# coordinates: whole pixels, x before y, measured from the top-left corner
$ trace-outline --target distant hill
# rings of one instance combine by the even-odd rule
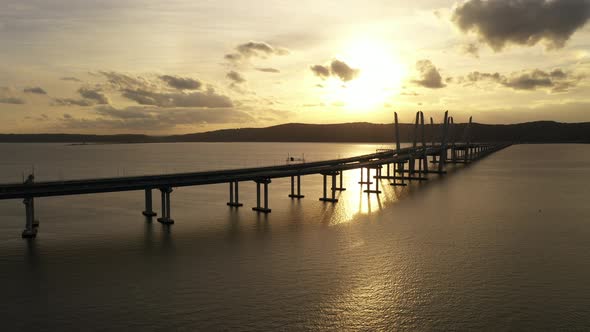
[[[348,142],[371,143],[393,142],[395,135],[394,125],[390,124],[376,124],[362,122],[358,123],[328,124],[307,124],[295,123],[285,124],[264,128],[248,128],[217,130],[208,132],[169,136],[127,135],[93,135],[71,134],[0,134],[0,142],[55,142],[74,143],[78,142],[97,143],[141,143],[164,142]],[[503,125],[472,124],[472,141],[487,142],[495,141],[521,143],[590,143],[590,122],[580,123],[561,123],[549,121],[540,121],[527,123]],[[400,124],[400,139],[404,142],[412,142],[414,134],[414,124]],[[433,136],[438,140],[442,132],[442,125],[427,125],[425,133],[426,140],[431,141]],[[457,124],[451,127],[450,135],[458,141],[462,140],[466,124]]]

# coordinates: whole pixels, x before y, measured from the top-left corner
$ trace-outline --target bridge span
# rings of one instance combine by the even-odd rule
[[[323,176],[323,194],[320,200],[333,203],[338,201],[335,192],[345,190],[342,183],[342,172],[357,169],[361,170],[360,186],[366,186],[365,192],[369,194],[379,194],[379,179],[391,180],[390,185],[397,186],[406,186],[406,181],[425,180],[428,173],[445,174],[445,163],[469,163],[508,146],[508,143],[470,143],[469,124],[465,130],[463,142],[447,142],[449,128],[453,126],[453,119],[445,112],[443,132],[440,142],[435,143],[433,136],[429,145],[425,139],[425,128],[423,112],[417,112],[413,146],[401,149],[397,130],[398,120],[395,113],[396,148],[379,150],[375,153],[347,158],[287,165],[198,172],[61,181],[35,182],[32,174],[24,183],[0,184],[0,200],[13,199],[22,199],[25,206],[25,228],[22,234],[23,238],[36,238],[39,222],[35,217],[34,198],[57,196],[127,191],[144,191],[145,203],[144,215],[151,218],[157,215],[153,210],[152,197],[153,190],[159,190],[161,194],[161,215],[157,220],[164,224],[172,224],[170,195],[175,187],[229,183],[229,200],[226,204],[231,207],[239,207],[243,205],[239,199],[239,182],[254,181],[256,185],[257,205],[251,209],[261,213],[271,213],[268,203],[268,187],[272,179],[289,177],[291,181],[291,191],[288,196],[295,200],[305,197],[301,193],[301,176],[319,174]],[[376,171],[371,178],[371,170]],[[330,177],[331,186],[327,185]],[[430,164],[436,165],[434,169]]]

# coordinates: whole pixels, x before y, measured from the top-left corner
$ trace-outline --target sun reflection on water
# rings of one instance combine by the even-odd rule
[[[379,186],[380,194],[370,193],[363,192],[367,189],[367,184],[358,184],[361,180],[361,169],[354,169],[356,170],[345,171],[343,175],[343,185],[347,190],[336,194],[339,200],[337,208],[334,209],[330,224],[334,225],[349,222],[362,215],[368,215],[380,211],[385,207],[398,201],[400,196],[404,189],[390,185],[391,180],[387,179],[375,179],[375,170],[372,170],[371,177],[371,188],[375,189],[375,182],[379,180]],[[363,177],[366,177],[366,170],[363,170]],[[385,174],[386,168],[384,167],[381,174]]]

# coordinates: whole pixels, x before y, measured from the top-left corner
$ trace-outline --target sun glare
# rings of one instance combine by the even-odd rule
[[[381,106],[392,96],[399,92],[406,70],[397,57],[391,44],[384,41],[364,39],[352,42],[346,45],[341,52],[337,54],[335,58],[345,62],[351,67],[359,70],[358,76],[354,79],[347,82],[343,82],[336,78],[330,78],[326,83],[326,103],[331,104],[338,103],[350,111],[359,112],[371,111]]]

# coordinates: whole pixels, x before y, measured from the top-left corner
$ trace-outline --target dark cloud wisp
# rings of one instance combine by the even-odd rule
[[[501,51],[508,44],[526,45],[531,46],[543,41],[549,49],[563,47],[569,38],[573,35],[575,31],[583,27],[590,18],[590,0],[500,0],[496,1],[468,0],[455,7],[452,16],[452,21],[465,33],[474,32],[481,41],[487,44],[495,51]]]
[[[319,65],[315,65],[310,67],[311,71],[317,76],[323,79],[328,78],[330,75],[330,68],[327,66]]]
[[[89,88],[83,88],[85,87],[78,89],[78,92],[83,98],[92,100],[93,101],[97,104],[109,104],[109,100],[100,90],[96,90]]]
[[[236,46],[235,50],[236,52],[227,54],[223,57],[227,60],[232,62],[236,62],[255,57],[265,58],[276,55],[280,56],[289,54],[290,52],[284,48],[271,46],[270,44],[264,42],[260,42],[250,41]]]
[[[340,60],[335,59],[328,65],[315,65],[310,67],[310,70],[317,76],[323,79],[330,78],[328,77],[332,76],[336,77],[345,82],[350,81],[356,78],[361,70],[352,68],[347,64]]]
[[[233,104],[230,98],[226,96],[218,94],[212,89],[210,89],[205,92],[196,91],[189,93],[180,93],[158,92],[141,89],[124,89],[122,92],[123,96],[128,99],[133,100],[142,105],[151,105],[161,107],[166,107],[170,108],[177,107],[192,107],[217,108],[232,107]]]
[[[75,77],[71,77],[71,76],[69,77],[63,77],[60,79],[64,81],[81,82],[81,80]]]
[[[170,86],[176,89],[181,90],[197,90],[203,85],[200,81],[190,78],[186,78],[169,75],[163,75],[158,78],[164,81]]]
[[[48,93],[43,89],[40,87],[29,87],[31,88],[26,88],[22,91],[25,93],[38,94],[42,94],[44,95]]]
[[[97,129],[120,130],[134,130],[138,131],[153,130],[169,130],[179,126],[194,125],[237,123],[256,122],[256,120],[253,116],[246,112],[230,108],[212,109],[192,109],[162,108],[147,106],[135,106],[119,109],[106,104],[105,106],[98,106],[92,111],[98,116],[94,118],[77,118],[70,116],[62,118],[61,126],[71,129]]]
[[[349,81],[353,79],[358,75],[359,71],[358,69],[354,69],[352,68],[344,62],[339,60],[333,60],[330,66],[331,73],[336,76],[340,78],[343,82]]]
[[[25,102],[23,99],[15,97],[0,97],[0,103],[7,104],[12,104],[16,105],[25,104]]]
[[[504,75],[499,73],[488,73],[476,71],[470,73],[463,77],[458,77],[457,82],[461,84],[472,85],[481,82],[491,82],[516,90],[527,90],[548,89],[552,92],[565,92],[576,86],[584,76],[574,74],[570,72],[566,72],[561,69],[555,69],[551,71],[546,71],[535,69],[515,72],[508,75]]]
[[[235,71],[231,71],[226,74],[226,77],[236,84],[240,84],[246,82],[246,79],[239,73]]]
[[[418,85],[426,88],[435,89],[442,88],[446,86],[443,82],[442,78],[438,70],[432,63],[430,60],[420,60],[416,62],[416,67],[418,74],[418,78],[412,81],[414,83]]]
[[[85,107],[95,105],[92,101],[85,99],[62,98],[54,98],[53,101],[52,105],[55,106],[80,106]]]
[[[258,71],[269,73],[280,73],[280,70],[274,68],[266,67],[262,68],[258,67],[256,68],[254,68]]]

